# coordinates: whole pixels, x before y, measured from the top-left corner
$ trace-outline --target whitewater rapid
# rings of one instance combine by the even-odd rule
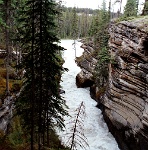
[[[82,101],[84,102],[86,115],[85,119],[83,123],[84,134],[87,138],[87,142],[89,146],[88,148],[86,145],[86,150],[119,150],[118,146],[114,138],[108,130],[107,126],[103,119],[103,117],[100,110],[96,107],[97,103],[90,97],[89,90],[88,88],[77,88],[75,83],[75,79],[76,75],[80,72],[80,68],[75,64],[75,52],[72,45],[73,41],[71,40],[61,40],[61,46],[62,46],[67,49],[63,54],[63,57],[65,61],[64,66],[65,67],[69,69],[69,71],[64,73],[62,77],[62,81],[61,84],[62,88],[65,92],[65,94],[62,94],[69,108],[68,111],[72,118],[73,116],[75,111],[80,105]],[[70,117],[66,117],[64,118],[66,127],[64,131],[62,132],[59,131],[58,134],[63,143],[63,144],[67,144],[70,135],[69,135],[72,124],[70,122],[71,118]],[[77,57],[82,55],[83,51],[84,50],[80,48],[81,43],[77,41],[76,46],[76,51],[77,49],[76,55]],[[82,148],[78,146],[77,150],[82,150]]]

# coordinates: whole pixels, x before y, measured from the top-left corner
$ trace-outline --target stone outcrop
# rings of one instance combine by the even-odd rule
[[[119,23],[112,23],[109,30],[110,34],[109,46],[111,55],[114,59],[116,63],[109,65],[109,80],[108,87],[105,94],[102,98],[101,102],[104,106],[103,113],[108,124],[110,129],[116,138],[122,150],[147,150],[148,146],[148,17],[144,18],[139,18],[134,20],[128,21],[123,21]]]
[[[104,93],[94,84],[93,75],[94,69],[97,62],[95,52],[93,49],[93,43],[87,44],[83,42],[82,48],[84,48],[83,56],[80,57],[76,60],[78,65],[82,68],[81,72],[76,77],[77,86],[80,87],[90,86],[90,88],[94,93],[92,94],[94,99],[98,100],[98,107],[102,109],[105,121],[106,121],[110,130],[118,142],[119,146],[122,150],[148,150],[148,17],[143,17],[135,19],[128,21],[117,22],[112,22],[109,29],[110,36],[109,43],[110,51],[111,55],[114,60],[114,63],[109,65],[109,79],[105,94],[99,94],[99,98],[94,96],[98,93]],[[92,81],[90,85],[88,81]]]
[[[85,40],[80,41],[83,43],[81,47],[82,48],[84,49],[83,55],[79,57],[76,58],[76,62],[78,66],[82,69],[80,73],[76,76],[76,81],[77,87],[89,87],[93,85],[94,83],[93,76],[93,72],[97,62],[96,56],[97,54],[94,49],[94,46],[93,41],[86,42]]]
[[[11,95],[12,96],[8,96],[6,97],[3,93],[3,97],[1,94],[0,103],[0,134],[1,132],[1,131],[5,133],[7,132],[8,126],[12,118],[12,111],[14,107],[14,101],[16,97],[17,96],[19,95],[15,93],[18,93],[20,89],[20,84],[18,83],[13,83],[13,85],[10,89]],[[23,73],[22,69],[20,72],[16,73],[16,69],[12,68],[14,67],[9,66],[9,79],[14,81],[16,79],[23,74]],[[6,92],[4,91],[5,87],[6,81],[5,82],[6,76],[6,72],[0,74],[1,86],[0,84],[1,89],[1,93]],[[0,49],[0,58],[5,60],[6,55],[6,51]],[[16,60],[17,55],[16,57],[15,51],[14,53],[13,51],[11,55],[12,56],[12,60]],[[5,64],[4,64],[0,66],[0,69],[5,70]],[[10,86],[12,83],[10,84],[8,85]],[[13,93],[15,94],[12,94]]]
[[[8,124],[10,123],[12,116],[12,111],[14,107],[13,102],[14,104],[14,98],[16,97],[12,96],[9,96],[5,98],[3,102],[0,102],[1,103],[0,110],[0,130],[4,132],[4,134],[7,130]]]

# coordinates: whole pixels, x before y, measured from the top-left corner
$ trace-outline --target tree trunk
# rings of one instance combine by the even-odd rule
[[[6,25],[5,29],[6,43],[6,50],[7,54],[6,59],[6,95],[9,95],[10,94],[9,87],[9,53],[10,55],[9,46],[9,28],[8,28],[10,25],[10,21],[9,14],[10,16],[9,11],[9,6],[10,8],[9,0],[6,0],[5,2],[6,16]]]
[[[35,91],[35,83],[34,79],[35,81],[34,76],[34,36],[35,32],[34,25],[34,17],[35,19],[34,12],[34,2],[33,4],[33,8],[32,23],[32,39],[31,54],[32,64],[31,69],[32,67],[32,74],[31,72],[32,76],[32,90],[31,105],[32,109],[31,110],[31,150],[35,149],[34,148],[33,146],[34,144],[34,113],[35,109],[34,111],[35,99],[35,93],[34,95]],[[21,50],[19,55],[20,57],[21,60]]]

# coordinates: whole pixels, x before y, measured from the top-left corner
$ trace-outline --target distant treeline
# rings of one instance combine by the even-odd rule
[[[88,8],[79,8],[65,7],[63,6],[61,7],[62,13],[60,20],[60,29],[59,34],[60,38],[73,38],[73,32],[74,28],[72,24],[74,23],[72,22],[77,22],[75,28],[76,30],[77,28],[77,37],[79,38],[86,37],[91,35],[92,30],[94,30],[94,28],[98,28],[95,25],[95,23],[98,17],[96,17],[100,14],[99,12],[103,10],[99,10],[95,9],[95,10]],[[111,13],[110,11],[110,17],[112,18],[117,17],[120,15],[117,13]],[[76,18],[74,18],[74,17],[74,10],[75,8]]]
[[[76,8],[76,12],[79,13],[91,14],[95,14],[97,11],[97,9],[85,8]],[[74,9],[72,7],[68,7],[62,6],[63,11],[66,12],[66,10],[72,11]]]

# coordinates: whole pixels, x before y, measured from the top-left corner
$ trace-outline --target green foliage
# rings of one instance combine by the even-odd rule
[[[98,56],[99,58],[99,63],[98,61],[99,65],[108,64],[110,62],[111,58],[106,47],[103,47],[99,52]]]
[[[12,147],[11,143],[9,142],[6,136],[3,131],[0,130],[0,149],[3,150],[14,150]]]
[[[143,10],[142,15],[148,15],[148,0],[145,0],[144,6]]]
[[[126,7],[125,5],[124,12],[124,17],[137,16],[137,10],[138,12],[137,5],[137,0],[127,0]]]
[[[99,48],[100,46],[100,49],[106,45],[107,45],[107,41],[109,36],[108,37],[107,28],[110,18],[110,12],[106,10],[106,5],[105,0],[104,0],[102,4],[102,8],[100,11],[99,9],[97,13],[94,17],[92,26],[90,30],[90,36],[94,36],[95,41],[95,45],[97,42],[99,46],[100,45]]]
[[[10,79],[9,82],[10,92],[13,93],[14,93],[19,91],[21,87],[21,80],[17,80],[16,77],[16,71],[14,67],[15,66],[9,66],[10,70],[9,68],[9,75]],[[6,70],[5,65],[5,61],[4,57],[3,60],[1,57],[0,62],[0,99],[4,99],[6,95],[5,96],[6,86]],[[14,64],[14,62],[13,60],[11,64]]]
[[[108,76],[108,65],[110,62],[111,58],[108,52],[108,49],[105,47],[104,47],[99,51],[98,58],[99,60],[97,65],[95,69],[94,76],[96,78],[96,82],[98,87],[103,87],[106,82],[107,82]]]
[[[93,15],[92,22],[90,27],[89,34],[90,36],[94,36],[95,34],[96,32],[97,34],[99,23],[99,15],[97,14],[98,15]]]
[[[51,0],[42,0],[38,1],[30,0],[26,0],[25,3],[21,9],[18,21],[18,29],[20,38],[19,41],[21,46],[22,44],[23,53],[25,53],[21,66],[26,72],[24,78],[23,87],[20,94],[19,98],[17,101],[16,106],[18,114],[20,115],[23,121],[24,125],[24,129],[30,134],[31,140],[31,150],[34,143],[38,143],[38,149],[41,149],[41,145],[48,147],[49,143],[49,130],[54,130],[54,127],[64,128],[63,117],[65,115],[67,115],[65,100],[60,96],[59,91],[59,85],[61,74],[66,69],[62,67],[61,51],[63,51],[63,48],[57,44],[60,40],[57,37],[57,31],[56,18],[59,14],[57,10],[55,1]]]
[[[21,124],[21,122],[20,117],[16,116],[12,119],[11,125],[9,129],[9,131],[7,135],[5,135],[0,129],[0,149],[5,150],[30,150],[30,144],[29,146],[30,138],[29,132],[26,132]],[[50,139],[50,145],[48,147],[44,146],[43,149],[46,150],[69,150],[69,149],[64,147],[59,139],[59,138],[53,130],[51,130],[49,131]],[[37,144],[35,142],[34,146],[34,150],[38,150]]]
[[[4,1],[2,0],[0,0],[0,25],[3,26],[5,24],[3,18],[4,20],[3,15],[3,9]],[[1,29],[0,28],[0,30],[1,30]]]
[[[12,130],[10,134],[8,136],[9,141],[13,146],[17,147],[26,143],[27,141],[27,137],[25,137],[29,134],[24,133],[24,132],[20,123],[20,118],[17,116],[13,119],[12,124],[11,130]]]
[[[86,37],[88,35],[88,31],[89,31],[92,20],[92,15],[89,15],[90,12],[91,12],[92,13],[91,9],[90,11],[89,13],[89,9],[82,9],[78,10],[80,9],[73,7],[75,8],[63,8],[62,17],[61,16],[60,31],[60,35],[58,35],[62,38],[69,38],[73,39],[74,35],[77,39],[78,38]],[[97,10],[92,11],[94,12]]]
[[[72,16],[73,20],[72,21],[72,37],[75,41],[77,39],[78,35],[78,22],[77,24],[78,20],[78,17],[76,11],[76,7],[74,7],[72,12]]]
[[[94,51],[98,51],[98,62],[95,68],[94,74],[94,78],[96,81],[97,86],[100,87],[105,86],[103,85],[107,82],[108,76],[108,65],[110,62],[110,56],[108,52],[108,43],[109,37],[108,30],[108,26],[110,19],[110,8],[109,8],[108,12],[106,8],[106,4],[105,0],[104,0],[102,4],[102,9],[100,10],[98,10],[98,12],[94,17],[94,22],[91,29],[90,34],[91,35],[94,37],[95,48],[96,50]]]

